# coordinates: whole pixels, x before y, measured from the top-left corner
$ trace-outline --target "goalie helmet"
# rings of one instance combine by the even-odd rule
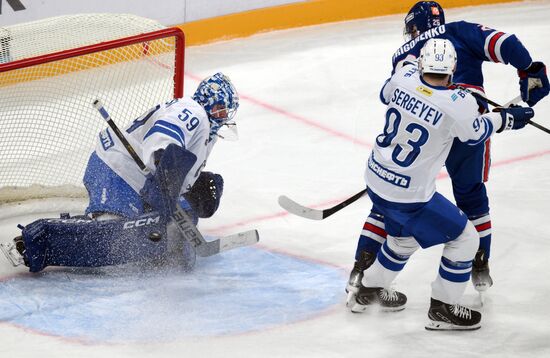
[[[444,39],[429,39],[421,49],[418,64],[419,70],[421,74],[430,73],[452,75],[456,68],[457,57],[455,49],[451,41]]]
[[[436,2],[432,1],[420,1],[411,8],[405,18],[404,38],[408,41],[415,38],[424,32],[432,28],[445,24],[445,20],[443,8]]]
[[[223,126],[236,126],[232,120],[239,106],[239,97],[233,85],[227,76],[220,72],[205,79],[199,84],[197,89],[192,98],[203,107],[207,114],[210,122],[210,139],[217,135],[219,129]]]

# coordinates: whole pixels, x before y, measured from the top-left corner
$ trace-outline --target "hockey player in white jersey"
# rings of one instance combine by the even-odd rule
[[[353,312],[363,312],[372,304],[380,305],[383,310],[400,310],[405,308],[406,296],[402,293],[389,289],[391,283],[418,247],[427,248],[442,243],[444,247],[437,277],[432,284],[431,303],[428,313],[429,322],[426,328],[430,330],[472,330],[480,327],[481,314],[458,303],[470,278],[473,260],[479,245],[479,237],[474,226],[456,206],[436,191],[435,180],[446,159],[455,137],[473,146],[486,140],[495,132],[523,128],[534,115],[532,108],[515,107],[481,115],[475,98],[464,91],[448,89],[449,84],[456,66],[456,53],[451,41],[443,39],[430,39],[422,49],[418,63],[409,63],[395,73],[386,83],[381,92],[381,99],[388,105],[383,133],[377,136],[375,146],[368,160],[365,175],[369,195],[376,209],[384,215],[388,235],[372,266],[365,271],[357,295],[349,305]]]
[[[195,263],[195,251],[191,244],[183,240],[170,219],[177,204],[186,211],[196,223],[199,217],[211,217],[217,209],[224,189],[221,175],[203,171],[208,157],[218,137],[218,131],[224,126],[235,126],[233,119],[239,105],[238,94],[228,77],[219,72],[201,82],[192,98],[176,99],[156,106],[138,118],[124,130],[124,135],[152,175],[146,176],[111,129],[105,129],[99,133],[96,149],[90,157],[83,181],[89,195],[89,203],[84,216],[74,217],[64,215],[59,219],[41,219],[22,227],[22,235],[14,239],[13,247],[4,250],[14,262],[17,254],[21,255],[20,262],[28,266],[31,272],[38,272],[48,266],[77,266],[90,267],[121,264],[140,261],[164,262],[173,258],[185,268],[190,269]]]

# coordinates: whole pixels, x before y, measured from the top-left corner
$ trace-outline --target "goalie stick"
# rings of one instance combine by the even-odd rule
[[[184,239],[195,247],[197,254],[202,257],[207,257],[236,248],[256,244],[259,240],[259,235],[257,230],[252,230],[241,232],[236,234],[217,238],[211,241],[206,241],[200,232],[194,224],[190,216],[177,204],[176,209],[172,216],[173,220]],[[134,149],[116,125],[100,100],[96,99],[93,103],[93,107],[97,109],[102,117],[107,123],[124,146],[132,158],[147,177],[152,175],[150,171],[145,165]]]

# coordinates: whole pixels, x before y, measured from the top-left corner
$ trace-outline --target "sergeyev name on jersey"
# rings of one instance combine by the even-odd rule
[[[473,146],[485,141],[496,131],[523,128],[534,114],[531,108],[516,107],[500,109],[500,114],[496,112],[480,115],[478,103],[474,97],[464,92],[447,88],[456,68],[456,52],[452,43],[444,39],[429,39],[421,50],[418,65],[409,64],[396,71],[383,87],[380,96],[387,106],[386,121],[382,134],[378,135],[365,171],[367,192],[373,204],[373,211],[384,218],[386,239],[368,269],[364,269],[358,290],[348,297],[347,305],[355,313],[365,312],[368,306],[377,304],[385,311],[398,311],[404,309],[407,301],[406,295],[393,289],[391,283],[407,263],[409,258],[417,249],[440,245],[444,246],[438,268],[438,275],[433,283],[428,313],[429,321],[425,328],[432,330],[474,330],[480,327],[481,313],[458,304],[471,275],[472,263],[479,245],[479,236],[473,224],[459,208],[435,190],[435,180],[447,157],[455,138]]]
[[[472,95],[460,90],[454,90],[441,86],[430,86],[421,78],[417,65],[409,64],[397,71],[381,90],[381,98],[388,106],[386,113],[386,123],[383,133],[377,137],[375,147],[367,165],[366,176],[370,188],[384,199],[396,202],[423,202],[429,200],[435,191],[435,179],[438,172],[442,168],[455,136],[462,141],[474,145],[484,141],[497,129],[503,125],[500,113],[479,114],[477,101]]]

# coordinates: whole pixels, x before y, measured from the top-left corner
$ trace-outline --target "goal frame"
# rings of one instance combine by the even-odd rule
[[[147,33],[135,35],[118,39],[61,51],[0,64],[0,73],[29,67],[90,54],[125,46],[138,44],[169,37],[175,37],[176,41],[175,52],[175,58],[176,64],[174,74],[174,98],[183,98],[185,54],[185,37],[183,31],[176,27],[172,27]],[[144,53],[148,52],[146,46],[144,46]]]
[[[184,93],[185,46],[185,36],[183,31],[175,26],[143,33],[97,43],[25,58],[4,63],[0,63],[0,76],[11,71],[18,70],[92,54],[123,47],[142,44],[141,51],[147,56],[149,49],[149,42],[170,38],[174,38],[174,54],[173,93],[173,98],[182,98]],[[30,186],[0,186],[0,206],[14,202],[21,202],[29,200],[60,197],[67,198],[77,198],[86,197],[86,191],[83,187],[66,184],[47,186],[37,183]]]

